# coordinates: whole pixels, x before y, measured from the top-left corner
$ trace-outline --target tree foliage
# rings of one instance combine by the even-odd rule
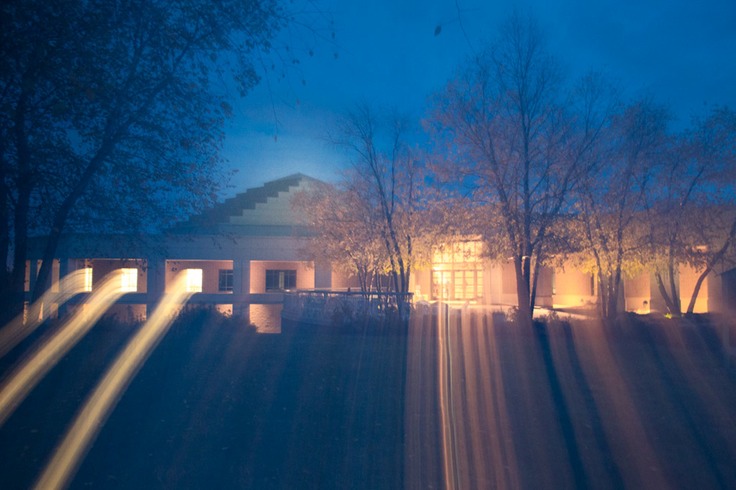
[[[270,51],[272,36],[291,21],[289,12],[276,0],[206,2],[197,0],[95,0],[91,1],[13,0],[3,3],[0,30],[0,212],[0,253],[11,258],[9,271],[2,267],[4,287],[22,292],[28,235],[48,235],[35,297],[45,288],[55,250],[62,232],[77,230],[102,231],[108,222],[117,229],[153,229],[212,201],[217,191],[223,123],[231,111],[228,101],[233,86],[243,96],[259,81],[258,67],[263,53]]]
[[[337,184],[321,186],[297,198],[295,205],[306,210],[317,236],[311,247],[311,255],[327,258],[332,264],[357,276],[362,289],[388,289],[401,293],[409,293],[412,271],[430,261],[431,244],[444,223],[430,207],[435,190],[428,185],[426,167],[418,152],[409,145],[410,126],[405,118],[393,113],[380,113],[363,102],[347,112],[334,125],[328,137],[336,145],[344,150],[351,165]],[[382,281],[388,277],[388,285]]]
[[[552,229],[560,216],[569,210],[568,194],[575,187],[587,162],[588,153],[602,123],[596,119],[595,97],[581,98],[587,105],[576,107],[567,98],[561,70],[553,57],[546,51],[543,36],[534,21],[515,15],[503,27],[499,40],[480,55],[470,60],[459,74],[434,100],[430,126],[436,138],[446,144],[448,167],[443,171],[447,179],[458,182],[478,208],[487,210],[482,234],[489,250],[498,249],[499,241],[503,244],[498,254],[512,260],[516,275],[518,305],[523,319],[530,321],[535,303],[536,281],[540,267],[548,257],[553,239]]]
[[[577,218],[580,224],[581,256],[591,259],[589,267],[597,278],[600,313],[603,319],[612,320],[617,316],[623,294],[623,277],[640,271],[648,260],[646,244],[646,211],[653,186],[658,185],[654,181],[658,166],[665,153],[667,143],[666,126],[668,118],[666,110],[646,99],[633,103],[610,115],[610,122],[602,132],[595,153],[596,157],[580,186],[576,190]]]
[[[733,183],[736,172],[736,115],[728,108],[716,108],[705,118],[694,121],[692,128],[672,138],[674,142],[671,149],[661,161],[656,177],[656,186],[652,191],[651,204],[647,210],[651,264],[659,291],[670,313],[678,316],[685,306],[685,313],[693,313],[701,285],[719,262],[729,259],[736,239],[736,188]],[[700,273],[687,305],[681,305],[680,300],[682,292],[677,278],[680,265],[687,265]]]
[[[327,183],[314,183],[311,188],[296,195],[291,206],[304,211],[315,234],[305,251],[309,258],[328,261],[334,269],[357,277],[362,291],[381,290],[383,286],[381,279],[388,271],[388,262],[385,247],[376,231],[380,226],[379,216],[355,189],[338,187]]]
[[[646,97],[624,105],[619,96],[619,90],[595,73],[585,77],[569,91],[558,63],[546,52],[544,40],[533,20],[512,16],[503,27],[498,41],[463,65],[460,72],[433,101],[428,127],[443,156],[435,167],[437,177],[466,207],[466,230],[482,235],[487,253],[497,262],[512,261],[515,272],[520,317],[530,321],[535,301],[537,276],[542,265],[556,266],[571,261],[595,274],[601,317],[611,321],[620,312],[624,277],[650,269],[669,310],[674,314],[681,312],[678,269],[685,264],[700,272],[687,311],[692,312],[701,284],[717,264],[724,265],[736,242],[736,190],[734,186],[734,142],[736,136],[733,111],[719,107],[683,135],[673,135],[668,128],[668,109]]]
[[[348,111],[338,123],[331,137],[334,143],[346,150],[353,166],[343,185],[359,196],[365,206],[365,210],[376,218],[373,232],[383,243],[393,290],[402,293],[408,292],[414,260],[418,225],[416,213],[420,186],[420,170],[406,139],[409,126],[406,119],[395,114],[382,117],[366,104],[359,104],[352,110]]]

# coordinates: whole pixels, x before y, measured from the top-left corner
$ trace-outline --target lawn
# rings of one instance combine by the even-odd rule
[[[627,317],[617,326],[605,328],[592,323],[568,325],[556,322],[525,330],[477,313],[451,314],[446,325],[430,313],[415,315],[407,329],[366,325],[345,329],[288,324],[281,335],[262,335],[238,322],[196,311],[178,319],[135,378],[107,420],[71,482],[73,488],[439,488],[452,484],[459,488],[655,488],[736,488],[736,376],[720,352],[717,327],[707,318],[696,323]],[[3,488],[27,488],[32,485],[91,389],[137,328],[104,321],[97,325],[46,377],[0,429],[0,480]],[[48,326],[0,361],[4,378],[31,343],[55,327]]]

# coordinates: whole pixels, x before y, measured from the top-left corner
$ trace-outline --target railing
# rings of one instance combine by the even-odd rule
[[[282,314],[282,318],[293,321],[323,325],[346,325],[356,321],[368,319],[377,320],[390,320],[395,319],[408,320],[412,307],[413,293],[367,292],[360,292],[321,290],[297,290],[285,292]]]

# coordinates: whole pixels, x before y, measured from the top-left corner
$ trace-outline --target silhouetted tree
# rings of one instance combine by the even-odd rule
[[[380,216],[356,189],[342,188],[326,183],[314,183],[309,190],[302,191],[293,198],[292,206],[305,214],[314,234],[304,252],[311,260],[318,259],[329,261],[333,268],[355,276],[362,291],[382,290],[381,277],[388,273],[388,259],[384,244],[376,230],[380,228]]]
[[[577,189],[576,196],[577,215],[581,224],[582,256],[591,259],[590,269],[594,272],[597,278],[600,314],[602,318],[609,321],[615,319],[620,309],[620,301],[623,296],[623,277],[642,270],[644,264],[648,263],[650,250],[646,246],[646,211],[652,187],[658,185],[654,180],[657,168],[665,154],[668,142],[666,128],[668,117],[666,110],[646,98],[625,107],[620,113],[612,115],[611,122],[604,131],[597,147],[595,165],[591,165],[585,179]]]
[[[418,218],[420,191],[422,184],[422,170],[407,142],[408,124],[405,119],[395,115],[381,118],[366,104],[359,104],[340,120],[331,136],[333,142],[347,150],[352,163],[352,168],[342,186],[359,196],[366,213],[373,213],[373,218],[366,222],[376,224],[371,231],[373,235],[379,237],[384,246],[393,290],[402,293],[409,292],[411,274],[417,254],[417,238],[422,235],[420,230],[421,222]]]
[[[655,281],[669,311],[672,315],[680,315],[685,305],[679,304],[682,292],[677,273],[681,264],[686,264],[698,271],[699,275],[685,310],[689,314],[693,313],[700,289],[705,279],[719,262],[728,259],[736,238],[736,203],[734,181],[736,174],[736,115],[726,107],[713,110],[706,118],[694,121],[694,127],[677,137],[677,142],[662,161],[651,194],[647,215],[650,228],[650,242]]]
[[[497,250],[499,257],[511,258],[515,269],[519,318],[531,322],[535,300],[536,282],[539,270],[544,261],[551,230],[560,216],[570,211],[568,197],[585,169],[589,152],[602,124],[594,107],[597,103],[594,97],[581,97],[573,104],[564,91],[562,72],[554,59],[546,52],[543,37],[534,21],[514,15],[502,28],[500,39],[484,52],[468,62],[456,78],[435,98],[429,123],[436,137],[447,144],[445,176],[461,191],[465,192],[479,209],[488,211],[483,234],[488,250]]]
[[[258,70],[276,32],[293,20],[280,1],[123,0],[107,1],[16,0],[3,3],[0,19],[0,187],[0,254],[10,258],[8,271],[3,267],[3,290],[22,294],[28,235],[47,235],[34,298],[47,286],[53,258],[62,232],[73,230],[99,232],[110,219],[138,225],[138,229],[167,223],[170,218],[182,215],[214,199],[218,181],[223,122],[231,114],[227,93],[234,89],[244,96],[259,80]]]

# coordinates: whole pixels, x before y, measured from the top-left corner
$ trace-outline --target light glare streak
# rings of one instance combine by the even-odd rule
[[[0,330],[0,357],[2,357],[16,346],[48,318],[50,310],[49,305],[56,303],[60,305],[64,304],[72,297],[77,294],[91,291],[87,287],[87,269],[79,269],[68,274],[60,281],[59,292],[54,292],[50,287],[39,299],[29,306],[27,312],[22,313]]]
[[[74,423],[57,449],[35,486],[36,489],[51,489],[64,488],[78,467],[81,460],[109,414],[134,376],[167,331],[181,307],[186,303],[193,293],[190,289],[192,277],[187,271],[183,271],[176,276],[172,288],[172,292],[165,294],[151,317],[136,334],[106,373],[77,416]],[[201,291],[201,269],[200,271],[200,286]]]
[[[445,480],[446,488],[453,489],[458,487],[457,449],[456,444],[457,436],[456,431],[453,392],[453,370],[452,347],[450,343],[450,324],[449,320],[450,312],[449,304],[439,301],[438,306],[438,319],[439,323],[438,334],[439,351],[438,355],[440,380],[439,384],[440,404],[443,439],[443,453],[445,472]]]
[[[125,293],[122,287],[121,277],[123,273],[118,269],[107,275],[98,290],[93,293],[87,301],[89,309],[80,309],[66,322],[59,329],[47,342],[42,345],[5,380],[0,390],[0,425],[2,425],[27,395],[53,366],[81,339],[108,309],[113,304]]]

